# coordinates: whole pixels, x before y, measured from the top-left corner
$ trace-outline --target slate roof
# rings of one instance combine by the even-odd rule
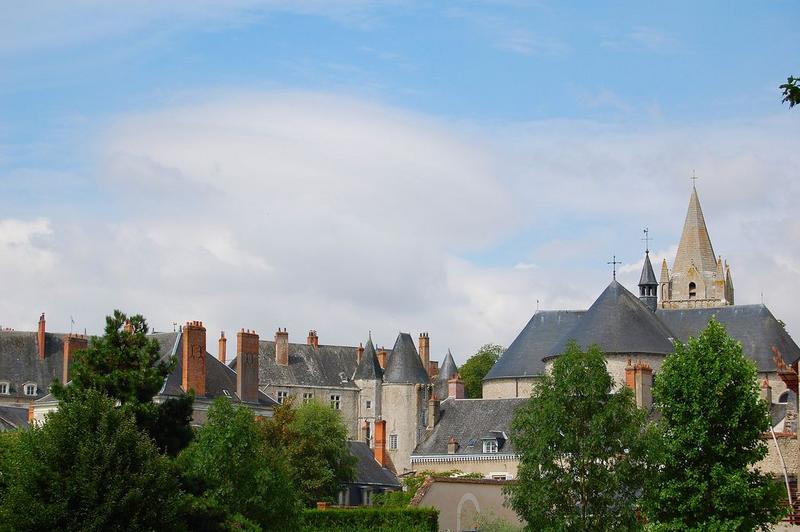
[[[543,374],[545,366],[542,359],[549,355],[557,342],[578,323],[585,311],[552,310],[554,311],[537,311],[517,337],[500,357],[486,376],[484,380],[513,377],[529,376]]]
[[[438,381],[446,383],[453,375],[457,373],[458,369],[455,363],[452,354],[448,348],[448,352],[440,368],[439,369],[439,373],[437,379]]]
[[[2,405],[0,408],[0,431],[13,430],[21,428],[25,428],[29,426],[28,419],[28,408],[19,406]]]
[[[574,341],[584,349],[595,343],[605,353],[632,353],[667,354],[673,351],[672,339],[675,335],[638,299],[614,279],[579,321],[551,350],[549,355],[556,356],[564,351],[568,342]]]
[[[211,399],[219,397],[226,397],[235,402],[241,402],[236,390],[236,373],[234,369],[225,365],[210,353],[206,352],[206,371],[205,394],[202,398]],[[163,387],[159,394],[165,396],[178,397],[184,394],[182,383],[182,341],[179,337],[171,353],[165,357],[169,358],[172,353],[176,353],[177,363],[175,368],[167,378]],[[258,404],[265,406],[274,406],[278,403],[259,390]]]
[[[429,378],[426,370],[423,366],[412,339],[408,333],[399,333],[392,352],[388,357],[384,374],[384,382],[391,383],[418,383],[425,384],[429,382]]]
[[[347,441],[349,453],[357,459],[355,475],[355,479],[349,484],[366,485],[383,486],[387,487],[400,488],[401,484],[397,477],[388,469],[381,466],[375,459],[372,451],[365,442],[357,441]]]
[[[658,285],[651,262],[649,256],[649,252],[646,252],[646,254],[643,266],[642,272],[640,277],[639,286],[646,285]]]
[[[27,400],[41,398],[47,394],[50,386],[54,380],[60,380],[62,376],[63,358],[63,334],[55,333],[45,333],[45,357],[43,361],[38,358],[37,331],[8,331],[2,330],[0,334],[0,380],[9,382],[9,396]],[[23,385],[30,382],[36,382],[38,392],[36,396],[25,396],[23,392]]]
[[[364,350],[362,357],[362,359],[358,365],[353,376],[353,380],[380,380],[382,376],[383,371],[379,364],[374,346],[371,338],[369,338]]]
[[[501,399],[457,399],[449,398],[441,402],[439,421],[426,437],[415,448],[412,455],[435,455],[448,454],[447,444],[452,436],[459,444],[456,454],[483,454],[482,438],[490,433],[500,432],[510,436],[510,428],[514,413],[517,408],[529,400],[525,398]],[[513,446],[507,438],[498,450],[499,453],[514,453]]]
[[[726,327],[728,333],[742,344],[744,353],[756,363],[759,371],[775,371],[776,367],[773,359],[772,346],[777,347],[787,364],[791,364],[800,359],[800,348],[780,324],[766,306],[759,304],[753,305],[738,305],[704,309],[685,309],[667,310],[659,309],[656,314],[675,334],[675,338],[685,342],[689,336],[696,336],[700,330],[706,327],[712,315]]]

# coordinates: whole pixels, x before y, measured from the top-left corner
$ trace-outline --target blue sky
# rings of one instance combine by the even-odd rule
[[[633,283],[641,256],[640,229],[652,226],[655,251],[672,260],[688,198],[690,171],[702,176],[698,186],[717,250],[731,261],[741,302],[759,302],[762,292],[775,313],[797,331],[796,288],[774,285],[777,277],[798,285],[800,253],[783,245],[800,235],[791,205],[798,160],[787,134],[796,129],[797,113],[781,105],[777,85],[798,69],[796,52],[800,6],[794,2],[571,3],[506,1],[438,2],[281,1],[157,2],[123,0],[107,7],[104,2],[50,2],[6,8],[0,30],[0,220],[7,233],[0,249],[11,256],[3,273],[24,283],[45,277],[47,289],[22,291],[0,308],[0,325],[27,328],[44,308],[59,317],[80,312],[86,327],[98,329],[99,315],[120,306],[148,314],[158,324],[202,318],[220,328],[317,328],[337,342],[353,344],[369,329],[380,331],[387,345],[397,330],[431,330],[431,338],[458,350],[458,360],[484,342],[508,344],[541,299],[546,307],[587,306],[607,283],[605,261],[616,252]],[[315,266],[297,249],[314,237],[336,265],[356,254],[372,265],[356,276],[347,267]],[[170,268],[176,248],[203,263],[209,250],[220,264],[182,271],[200,290],[175,285]],[[155,269],[104,259],[106,251],[132,247],[130,237]],[[276,239],[250,229],[285,209],[268,229],[286,235],[284,254],[303,256],[295,262],[275,258]],[[201,223],[204,237],[182,247],[181,227]],[[247,288],[229,280],[249,277],[263,294],[261,302],[247,302]],[[292,214],[313,204],[326,204],[307,220],[296,220]],[[397,256],[387,278],[380,274],[381,257]],[[273,292],[288,310],[263,309]],[[141,272],[153,292],[134,289]],[[424,267],[406,256],[426,256]],[[75,293],[59,287],[67,279]],[[241,216],[239,200],[251,209]],[[274,199],[284,185],[286,198]]]

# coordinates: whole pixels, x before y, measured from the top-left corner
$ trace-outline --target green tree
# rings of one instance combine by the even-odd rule
[[[594,345],[584,352],[573,342],[554,362],[552,373],[544,375],[527,403],[520,407],[513,418],[511,439],[520,458],[517,482],[507,489],[509,503],[532,530],[630,530],[638,527],[636,513],[638,498],[644,483],[650,434],[646,429],[645,413],[635,405],[631,391],[625,387],[615,391],[613,380],[607,371],[603,353]]]
[[[800,78],[789,76],[786,83],[779,86],[782,91],[783,98],[781,103],[788,103],[791,108],[800,103]]]
[[[464,383],[466,396],[470,398],[482,398],[482,380],[494,365],[504,350],[502,346],[494,344],[487,344],[483,346],[463,364],[459,370],[459,374]]]
[[[174,469],[168,458],[162,456],[149,438],[137,429],[133,416],[128,411],[115,407],[115,402],[96,391],[90,391],[75,400],[62,404],[59,410],[49,415],[45,424],[20,433],[11,451],[4,456],[2,474],[5,486],[0,499],[0,526],[13,530],[159,530],[179,528],[177,514],[180,503],[180,493]]]
[[[666,358],[654,387],[655,405],[661,413],[658,429],[662,436],[657,470],[647,490],[646,508],[649,519],[665,530],[753,530],[777,521],[782,514],[781,499],[785,496],[780,483],[750,467],[766,455],[767,447],[761,436],[771,426],[767,406],[760,398],[755,364],[744,357],[741,345],[727,334],[723,325],[712,318],[706,329],[685,344],[677,342],[674,353]]]
[[[175,369],[176,359],[162,360],[158,341],[147,336],[148,328],[146,321],[141,315],[128,316],[116,309],[112,316],[107,316],[104,335],[92,338],[88,348],[77,352],[70,369],[71,381],[66,385],[54,381],[52,388],[53,395],[61,401],[69,401],[81,396],[89,390],[95,390],[118,401],[135,415],[139,428],[146,431],[154,440],[161,450],[173,456],[191,440],[192,434],[190,426],[193,402],[193,395],[170,399],[159,404],[152,403],[153,398],[162,387],[166,378]],[[126,321],[130,326],[130,330],[126,330]]]
[[[198,497],[192,503],[191,514],[210,515],[219,520],[221,510],[235,521],[252,522],[269,529],[289,530],[297,527],[301,508],[298,497],[293,485],[289,466],[283,454],[267,446],[252,411],[242,406],[234,406],[225,398],[217,398],[208,411],[208,421],[197,432],[195,440],[178,455],[178,463],[183,471],[184,481]],[[199,524],[195,523],[191,527],[198,530]],[[205,529],[215,529],[206,523]]]
[[[333,502],[345,483],[352,481],[355,475],[355,467],[356,459],[349,452],[347,445],[347,429],[339,412],[316,401],[310,401],[295,408],[294,403],[291,399],[276,408],[274,416],[262,421],[263,434],[270,448],[284,449],[292,466],[295,482],[306,505],[312,506],[319,501]]]
[[[460,470],[437,471],[427,470],[421,470],[412,475],[406,476],[402,479],[403,489],[398,491],[391,491],[380,494],[376,494],[373,499],[375,506],[391,508],[399,508],[408,506],[415,495],[426,479],[430,477],[435,478],[451,478],[480,479],[484,478],[482,474],[478,473],[465,473]]]

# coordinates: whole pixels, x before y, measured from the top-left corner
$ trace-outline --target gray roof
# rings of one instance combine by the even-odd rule
[[[577,324],[585,311],[576,311],[556,310],[554,311],[537,311],[517,337],[500,357],[486,376],[485,380],[514,377],[541,375],[544,371],[544,364],[541,360],[551,353],[554,346],[562,337]]]
[[[206,372],[205,395],[197,398],[213,399],[219,397],[226,397],[235,402],[241,402],[237,392],[235,370],[225,365],[210,353],[206,352]],[[185,393],[182,387],[182,359],[180,355],[182,351],[182,341],[179,336],[173,352],[178,355],[176,367],[167,378],[159,395],[177,397]],[[259,390],[258,404],[265,406],[273,406],[278,403]]]
[[[352,380],[357,364],[357,347],[347,346],[320,345],[316,347],[307,344],[289,343],[288,365],[282,367],[275,362],[275,341],[261,340],[260,344],[259,367],[259,382],[260,386],[273,385],[287,385],[356,388]],[[236,358],[229,363],[231,368],[236,369]]]
[[[563,352],[569,342],[574,341],[584,349],[596,344],[604,353],[620,353],[667,354],[673,352],[673,344],[671,338],[675,335],[638,299],[614,279],[573,328],[552,349],[548,355],[555,356]]]
[[[438,379],[440,381],[447,382],[452,376],[458,372],[458,369],[455,363],[452,354],[448,348],[448,352],[439,370]]]
[[[21,428],[25,428],[29,426],[28,419],[28,407],[5,405],[0,405],[0,431],[13,430]]]
[[[642,272],[640,277],[639,286],[648,285],[658,285],[651,262],[649,256],[649,252],[646,252],[646,254],[643,266]]]
[[[355,468],[355,479],[349,484],[382,486],[389,487],[400,488],[401,484],[396,475],[386,468],[381,466],[375,459],[372,451],[368,445],[364,442],[358,441],[347,441],[349,453],[356,458],[357,462]]]
[[[353,380],[380,380],[382,376],[383,371],[378,362],[377,356],[371,337],[368,340],[361,360],[357,367],[353,376]]]
[[[800,359],[800,348],[765,305],[758,304],[754,305],[739,305],[705,309],[658,310],[656,314],[674,333],[677,340],[685,341],[691,336],[695,336],[705,327],[712,316],[716,316],[717,320],[725,326],[729,335],[741,342],[745,354],[756,362],[759,371],[776,371],[776,366],[773,358],[772,347],[776,347],[781,353],[786,363],[791,364]]]
[[[408,333],[399,333],[392,352],[389,356],[384,374],[384,382],[391,383],[420,383],[424,384],[429,382],[429,378],[426,370],[423,366],[412,339]]]
[[[505,433],[508,437],[515,410],[529,400],[525,398],[503,399],[458,399],[448,398],[440,403],[440,417],[438,422],[423,441],[417,445],[412,455],[427,455],[448,454],[448,441],[452,436],[459,444],[456,454],[483,454],[482,439],[488,434]],[[513,453],[513,446],[506,438],[499,449],[499,453]]]
[[[45,358],[41,361],[38,356],[37,338],[38,332],[18,331],[0,331],[0,381],[9,381],[9,394],[13,397],[28,400],[32,398],[23,394],[23,384],[33,382],[37,383],[37,395],[33,398],[40,398],[46,395],[52,382],[62,379],[64,334],[52,333],[45,333]]]

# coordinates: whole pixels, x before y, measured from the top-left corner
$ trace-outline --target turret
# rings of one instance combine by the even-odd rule
[[[655,312],[657,305],[657,292],[659,284],[656,279],[649,257],[649,250],[647,250],[639,283],[639,298],[651,311]]]

